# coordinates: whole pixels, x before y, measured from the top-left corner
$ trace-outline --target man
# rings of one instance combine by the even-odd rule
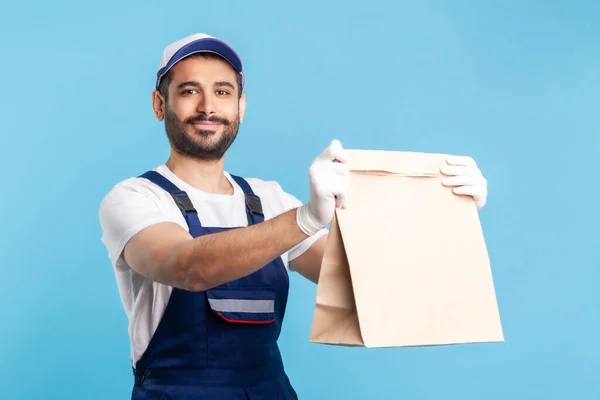
[[[288,270],[296,271],[316,284],[327,235],[326,227],[332,219],[336,207],[344,207],[349,182],[348,155],[336,139],[314,160],[309,170],[310,201],[305,204],[283,190],[276,182],[242,178],[224,171],[224,156],[236,136],[245,113],[244,74],[240,57],[227,43],[204,34],[195,34],[168,45],[162,58],[152,99],[153,109],[157,119],[164,122],[171,149],[167,162],[139,176],[121,181],[103,199],[99,212],[103,234],[102,238],[114,267],[121,298],[128,317],[132,364],[135,378],[132,399],[175,399],[192,398],[215,399],[296,399],[297,395],[287,378],[277,343],[285,311],[288,293]],[[487,195],[486,182],[470,157],[452,157],[441,171],[451,176],[443,182],[458,194],[472,196],[480,209],[484,205]]]

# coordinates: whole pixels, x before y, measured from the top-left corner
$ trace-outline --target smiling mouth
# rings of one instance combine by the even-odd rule
[[[216,133],[221,125],[220,123],[211,122],[205,121],[201,121],[203,122],[197,122],[191,123],[192,126],[196,132],[196,133],[205,134],[216,134]]]
[[[201,129],[205,129],[207,128],[212,129],[210,128],[215,129],[217,128],[222,124],[208,121],[200,121],[198,122],[194,122],[190,124],[194,126],[195,127]]]

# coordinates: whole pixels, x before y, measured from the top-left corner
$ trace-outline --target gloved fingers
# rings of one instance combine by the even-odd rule
[[[453,187],[453,193],[460,195],[464,195],[471,196],[474,200],[478,210],[485,205],[487,197],[487,181],[483,176],[476,164],[473,158],[465,156],[448,156],[446,160],[446,164],[440,168],[440,173],[450,176],[442,180],[442,184],[446,186]]]
[[[338,177],[334,180],[333,180],[329,186],[330,191],[336,200],[336,207],[345,207],[347,199],[348,194],[349,180],[345,177]]]
[[[449,165],[462,166],[469,167],[473,169],[477,169],[477,165],[476,163],[472,157],[464,156],[451,155],[447,157],[446,161]]]
[[[461,186],[453,189],[453,192],[458,195],[466,195],[470,196],[474,199],[477,209],[479,210],[486,204],[487,196],[486,189],[479,186]]]
[[[486,192],[486,189],[480,186],[458,186],[453,189],[453,192],[458,195],[468,195],[473,197],[477,200],[484,197]]]
[[[336,139],[331,142],[331,144],[321,153],[320,158],[328,161],[332,161],[336,160],[342,163],[347,163],[349,158],[346,150],[342,146],[339,140]]]
[[[342,176],[346,176],[349,175],[350,169],[349,164],[334,162],[329,165],[330,171],[331,171],[336,175]]]
[[[445,175],[454,176],[476,176],[480,175],[479,170],[464,166],[458,166],[450,165],[446,164],[440,168],[440,172]]]
[[[336,195],[336,208],[345,208],[346,205],[347,193],[341,193],[338,195]]]
[[[332,153],[333,159],[338,161],[342,163],[348,163],[349,161],[349,156],[348,151],[344,149],[339,141],[340,140],[333,140],[330,147],[332,148]]]
[[[471,176],[461,175],[453,176],[444,179],[440,182],[445,186],[451,187],[456,186],[475,186],[479,183],[475,176]]]

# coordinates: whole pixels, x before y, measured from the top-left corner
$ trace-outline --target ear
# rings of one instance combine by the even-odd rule
[[[239,100],[239,122],[242,123],[244,118],[246,107],[246,98],[245,93],[242,93],[242,94]]]
[[[152,105],[155,116],[157,120],[162,121],[164,119],[165,111],[165,100],[157,89],[152,92]]]

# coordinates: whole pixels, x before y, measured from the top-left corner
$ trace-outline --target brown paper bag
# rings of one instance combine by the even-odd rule
[[[476,207],[471,196],[459,196],[441,184],[440,167],[444,164],[446,155],[438,154],[368,150],[349,150],[351,175],[349,195],[345,209],[338,209],[332,222],[321,269],[310,341],[316,343],[355,346],[378,347],[436,345],[481,342],[499,342],[504,341],[489,259]]]

